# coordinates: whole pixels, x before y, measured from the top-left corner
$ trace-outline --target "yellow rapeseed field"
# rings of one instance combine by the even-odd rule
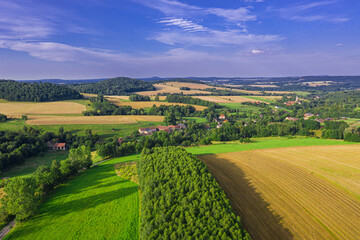
[[[320,146],[284,148],[246,151],[213,155],[204,155],[200,157],[207,165],[228,196],[235,210],[241,217],[245,227],[255,240],[264,239],[346,239],[350,240],[359,239],[360,233],[359,225],[360,221],[360,145],[340,145],[338,146]]]

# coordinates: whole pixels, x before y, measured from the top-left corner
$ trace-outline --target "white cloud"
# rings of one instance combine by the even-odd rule
[[[210,8],[206,10],[206,12],[222,17],[223,17],[229,21],[236,22],[242,22],[256,20],[256,16],[249,13],[251,12],[246,8],[231,9],[215,8]]]
[[[338,0],[332,0],[330,1],[317,1],[311,2],[304,4],[297,4],[289,7],[276,9],[271,7],[267,10],[277,12],[281,15],[280,16],[286,19],[304,22],[322,21],[326,22],[339,23],[345,22],[350,19],[342,16],[336,16],[327,14],[325,10],[324,13],[319,13],[319,10],[316,15],[313,12],[314,9],[318,9],[325,6],[333,4],[338,2]]]
[[[343,46],[343,43],[337,43],[336,46]]]
[[[258,49],[255,49],[251,50],[251,53],[254,54],[261,54],[265,52],[263,51]]]
[[[164,24],[168,26],[177,26],[185,30],[186,31],[194,32],[199,31],[206,31],[207,29],[207,28],[201,25],[194,23],[191,21],[180,18],[166,18],[168,19],[164,19],[157,22],[160,23]]]

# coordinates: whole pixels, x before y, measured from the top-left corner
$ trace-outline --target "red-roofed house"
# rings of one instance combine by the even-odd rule
[[[141,128],[138,130],[140,134],[145,135],[152,135],[153,133],[158,131],[157,127],[148,127],[146,128]]]
[[[53,146],[53,150],[66,150],[66,143],[55,143]]]
[[[225,120],[226,118],[227,117],[223,114],[222,113],[219,117],[220,120]]]

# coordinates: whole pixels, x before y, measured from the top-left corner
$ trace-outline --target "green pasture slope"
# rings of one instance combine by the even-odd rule
[[[37,156],[26,159],[24,163],[18,165],[5,170],[0,174],[0,178],[9,177],[22,177],[29,176],[35,171],[38,166],[43,165],[51,165],[52,161],[55,160],[59,161],[64,160],[66,159],[68,155],[68,151],[51,151],[47,152],[42,155]]]
[[[359,143],[354,143],[346,142],[338,140],[332,140],[316,138],[308,137],[269,137],[267,138],[252,138],[253,143],[248,143],[232,142],[216,144],[204,146],[186,148],[187,151],[191,153],[196,155],[211,154],[215,154],[231,152],[243,151],[259,149],[265,149],[287,147],[305,146],[330,145],[338,145],[355,144]]]
[[[4,239],[40,240],[49,239],[55,240],[72,239],[84,240],[93,239],[123,239],[130,240],[139,238],[139,197],[137,184],[118,177],[115,172],[114,167],[115,163],[138,160],[136,155],[117,158],[102,163],[80,174],[59,187],[51,194],[40,207],[39,214],[22,223],[17,224],[16,226]]]

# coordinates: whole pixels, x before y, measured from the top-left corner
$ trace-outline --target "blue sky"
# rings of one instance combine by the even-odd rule
[[[360,0],[300,0],[296,1],[274,0],[213,0],[209,1],[191,0],[51,0],[0,0],[0,78],[17,79],[61,78],[70,79],[93,78],[121,76],[138,77],[160,76],[165,77],[210,76],[289,76],[312,75],[360,75]]]

